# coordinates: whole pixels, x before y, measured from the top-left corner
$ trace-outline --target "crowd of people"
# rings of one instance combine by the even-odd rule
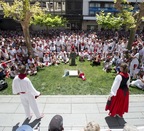
[[[37,75],[38,67],[41,68],[45,66],[49,66],[53,65],[57,66],[62,62],[66,64],[73,60],[70,55],[73,50],[80,61],[86,61],[84,60],[92,61],[91,64],[93,66],[99,66],[103,61],[103,69],[107,72],[111,70],[113,64],[115,67],[115,71],[119,73],[119,67],[120,63],[124,62],[129,63],[129,72],[132,79],[136,79],[139,73],[143,68],[144,55],[143,40],[144,38],[143,33],[138,33],[135,38],[135,40],[132,46],[132,50],[128,50],[126,49],[128,41],[129,32],[121,31],[95,31],[97,32],[91,31],[72,31],[52,30],[48,32],[44,31],[31,32],[31,39],[32,49],[34,53],[34,56],[28,55],[28,51],[22,32],[10,31],[1,31],[0,42],[0,50],[1,66],[4,70],[4,76],[14,78],[18,74],[17,70],[21,64],[27,65],[27,73],[30,75]]]
[[[35,89],[26,74],[32,75],[36,75],[39,68],[47,67],[53,65],[57,66],[62,62],[66,64],[70,62],[70,65],[76,65],[75,58],[78,57],[81,62],[87,61],[91,61],[91,66],[100,66],[103,62],[103,70],[108,72],[115,66],[114,71],[118,73],[111,88],[110,95],[108,101],[106,105],[105,110],[110,110],[109,115],[113,117],[117,116],[122,117],[125,112],[128,112],[129,96],[128,85],[135,85],[142,89],[144,88],[143,70],[144,64],[144,50],[143,46],[144,34],[139,32],[136,36],[131,50],[127,50],[129,32],[121,31],[99,31],[95,32],[91,31],[57,31],[52,30],[49,32],[42,31],[36,32],[31,32],[31,39],[32,49],[35,55],[28,55],[28,51],[22,32],[10,31],[1,31],[0,42],[0,56],[1,60],[0,69],[0,79],[4,79],[6,77],[14,78],[12,86],[13,92],[15,94],[19,94],[23,105],[25,110],[26,118],[30,119],[30,105],[37,119],[41,119],[44,115],[39,112],[35,98],[40,97],[40,92]],[[79,77],[85,80],[84,72],[79,72]],[[99,131],[100,129],[98,123],[93,129],[93,131]],[[89,127],[94,124],[90,123],[84,130],[89,131]],[[136,79],[137,80],[130,83],[130,80]],[[95,129],[97,126],[97,130]]]

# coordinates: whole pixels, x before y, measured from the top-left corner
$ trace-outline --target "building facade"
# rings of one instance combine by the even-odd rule
[[[102,11],[107,12],[111,12],[109,13],[115,14],[119,11],[115,9],[114,6],[114,1],[112,0],[83,0],[83,11],[82,16],[83,14],[82,29],[85,30],[91,30],[100,29],[101,27],[97,25],[96,18],[96,13],[98,13]],[[140,0],[128,0],[131,4],[131,5],[135,6],[138,3],[142,1]]]
[[[102,11],[102,10],[105,12],[110,12],[114,14],[118,12],[114,7],[114,1],[112,0],[31,0],[31,4],[32,4],[37,1],[41,2],[40,3],[41,8],[45,9],[46,11],[46,13],[50,13],[55,15],[59,15],[62,16],[68,20],[68,24],[66,26],[67,29],[76,30],[91,30],[100,29],[100,26],[97,25],[96,18],[96,13],[98,13]],[[2,9],[0,6],[0,29],[13,29],[20,28],[20,24],[11,19],[7,18],[8,19],[3,19],[3,16]],[[141,0],[129,0],[134,7],[137,2],[141,2]],[[11,3],[14,1],[12,0],[6,0],[7,2]],[[33,29],[35,28],[37,27],[33,27]],[[40,29],[40,28],[41,27],[37,28]]]
[[[47,14],[48,13],[55,15],[59,15],[62,16],[68,20],[68,25],[67,23],[66,28],[73,30],[80,30],[82,27],[82,18],[83,20],[82,12],[83,0],[31,0],[31,4],[35,3],[36,1],[40,2],[40,4],[41,8],[45,9]],[[3,16],[2,8],[0,6],[0,29],[15,29],[19,27],[19,24],[13,20],[8,18],[4,19]],[[12,0],[6,0],[7,2],[11,3],[14,1]]]

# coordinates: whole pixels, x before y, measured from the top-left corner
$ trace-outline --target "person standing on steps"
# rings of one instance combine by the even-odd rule
[[[20,68],[19,72],[20,74],[14,77],[16,78],[13,79],[12,86],[12,90],[13,94],[17,94],[20,95],[21,102],[24,108],[26,116],[27,119],[31,119],[30,108],[30,106],[33,111],[36,117],[36,119],[40,119],[44,117],[44,115],[42,114],[40,114],[36,100],[36,98],[40,96],[40,92],[35,89],[32,83],[28,77],[27,77],[25,73],[26,73],[26,68],[23,64]]]

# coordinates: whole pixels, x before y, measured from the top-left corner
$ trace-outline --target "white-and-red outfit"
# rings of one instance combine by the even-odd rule
[[[140,76],[142,77],[136,80],[132,81],[130,85],[135,86],[139,88],[144,90],[144,81],[143,83],[144,79],[144,75],[142,76]]]
[[[33,65],[35,61],[34,60],[31,56],[30,56],[27,61],[28,65],[29,65],[33,63]]]
[[[79,77],[80,79],[81,77],[84,82],[86,80],[85,75],[83,72],[80,72],[78,77]]]
[[[45,54],[43,58],[44,65],[46,66],[50,66],[51,64],[51,57],[50,59],[49,54]]]
[[[27,78],[25,74],[20,74],[18,75],[14,78],[12,85],[12,88],[13,94],[19,94],[20,96],[21,101],[25,111],[26,117],[26,118],[30,118],[31,117],[30,110],[30,106],[33,111],[37,119],[41,118],[41,115],[39,110],[38,107],[36,100],[36,99],[40,94],[40,92],[36,90],[28,77]]]
[[[129,102],[129,89],[128,89],[130,81],[130,78],[128,73],[124,73],[122,72],[120,73],[116,76],[112,86],[111,89],[110,94],[111,100],[107,102],[105,109],[106,111],[109,110],[109,115],[113,117],[117,115],[120,115],[118,116],[123,117],[123,115],[126,111],[126,113],[128,112]]]
[[[9,59],[9,55],[7,49],[4,48],[6,47],[2,47],[1,52],[1,58],[2,56],[4,60],[8,60]]]
[[[137,73],[138,73],[139,59],[139,53],[135,53],[137,54],[134,54],[131,62],[130,63],[130,76],[133,78],[135,78]]]

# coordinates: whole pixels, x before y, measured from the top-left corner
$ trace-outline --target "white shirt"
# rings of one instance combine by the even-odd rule
[[[14,79],[12,83],[12,88],[13,94],[17,94],[21,92],[26,92],[26,94],[30,94],[34,96],[36,96],[40,95],[40,92],[36,90],[28,77],[23,78],[25,79],[20,79],[18,76],[18,74]]]
[[[111,96],[116,96],[117,92],[117,91],[119,88],[120,84],[122,80],[122,77],[119,73],[115,78],[115,79],[111,88],[110,95]],[[127,82],[127,86],[129,87],[130,81],[130,76],[129,79]]]

